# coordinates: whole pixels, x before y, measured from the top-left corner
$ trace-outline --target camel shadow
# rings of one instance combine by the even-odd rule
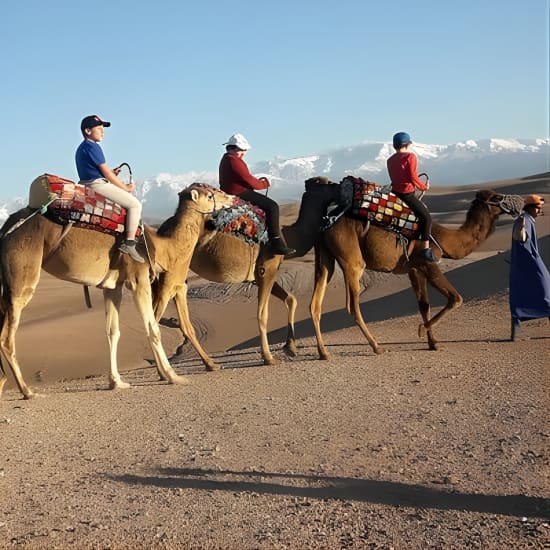
[[[251,472],[223,470],[173,468],[159,468],[156,475],[151,476],[125,475],[106,475],[110,480],[135,486],[141,485],[169,489],[188,489],[210,491],[245,492],[282,496],[323,500],[336,500],[357,501],[398,507],[423,508],[484,513],[512,516],[537,517],[544,518],[550,517],[550,499],[521,495],[501,495],[466,493],[406,483],[376,480],[301,474],[291,474],[272,472]]]

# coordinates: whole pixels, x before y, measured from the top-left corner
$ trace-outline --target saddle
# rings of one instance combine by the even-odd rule
[[[221,232],[226,233],[241,239],[251,245],[267,243],[268,238],[265,212],[258,207],[244,200],[237,196],[228,195],[231,199],[230,206],[224,207],[213,211],[210,219],[208,223],[211,228]],[[201,184],[203,187],[212,189],[214,193],[220,190],[206,184]]]
[[[86,186],[58,176],[49,174],[45,174],[36,178],[31,184],[29,195],[29,206],[36,209],[40,208],[43,215],[53,222],[63,225],[71,223],[76,227],[86,228],[117,236],[125,232],[126,209]]]
[[[419,221],[416,215],[401,199],[384,187],[353,176],[348,176],[342,180],[341,184],[351,187],[348,196],[349,207],[345,212],[347,216],[360,220],[364,220],[393,232],[397,233],[410,240],[418,239],[419,231]]]

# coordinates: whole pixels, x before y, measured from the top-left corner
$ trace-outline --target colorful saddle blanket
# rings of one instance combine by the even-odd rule
[[[220,209],[213,212],[210,221],[211,225],[218,231],[230,234],[243,240],[251,245],[265,243],[268,241],[268,237],[266,225],[266,217],[264,211],[258,207],[236,196],[232,196],[231,205]],[[219,192],[218,189],[212,188],[214,191]]]
[[[35,179],[31,185],[29,205],[37,208],[48,203],[47,209],[44,215],[52,221],[65,225],[72,221],[76,227],[86,228],[114,235],[124,233],[126,216],[126,209],[94,191],[87,186],[53,175],[45,174]]]
[[[418,218],[415,213],[398,197],[383,187],[356,177],[348,176],[342,182],[353,182],[353,193],[351,206],[347,213],[351,217],[358,219],[366,219],[375,224],[399,233],[409,239],[417,239],[419,230]]]

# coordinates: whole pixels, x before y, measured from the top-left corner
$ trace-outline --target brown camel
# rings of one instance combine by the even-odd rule
[[[383,351],[369,331],[363,319],[359,305],[360,279],[365,269],[408,275],[417,298],[419,309],[423,322],[419,328],[419,337],[427,336],[430,350],[438,349],[431,329],[453,309],[459,307],[464,300],[444,275],[438,265],[420,260],[412,249],[406,254],[401,243],[391,231],[372,225],[366,230],[364,222],[343,216],[324,235],[315,248],[315,283],[310,308],[317,340],[318,351],[321,359],[329,359],[329,354],[324,344],[320,328],[321,308],[327,285],[333,274],[336,261],[343,271],[346,291],[346,306],[376,354]],[[465,222],[455,231],[434,222],[432,229],[432,235],[441,248],[431,243],[435,255],[439,258],[462,259],[478,247],[494,230],[497,219],[503,212],[515,216],[519,214],[522,202],[520,197],[502,195],[489,190],[478,191],[467,213]],[[447,303],[435,316],[430,316],[427,283],[447,298]],[[416,247],[418,242],[414,241],[411,248]]]
[[[150,279],[152,270],[156,272],[177,267],[182,263],[187,269],[196,243],[188,235],[199,237],[206,216],[213,211],[214,205],[212,194],[201,189],[189,189],[180,193],[187,200],[180,200],[180,215],[186,219],[186,227],[174,231],[172,235],[160,237],[150,228],[145,227],[144,233],[147,250],[141,245],[141,253],[146,257],[148,251],[151,263],[139,264],[118,252],[114,236],[84,228],[73,228],[60,240],[64,228],[40,215],[29,217],[35,210],[27,207],[10,216],[0,231],[0,273],[1,293],[0,316],[0,351],[11,369],[17,384],[25,399],[35,395],[25,382],[16,356],[15,337],[22,311],[32,298],[39,281],[41,269],[62,280],[103,288],[106,314],[106,329],[110,347],[110,388],[117,389],[129,387],[121,380],[117,364],[117,348],[120,335],[119,312],[124,285],[132,291],[134,300],[143,321],[161,379],[173,383],[186,384],[188,379],[176,374],[169,363],[161,343],[160,331],[153,312]],[[4,369],[0,363],[0,395],[7,379]],[[24,223],[10,232],[17,222],[26,218]]]
[[[270,350],[267,335],[269,295],[272,294],[284,302],[288,312],[288,334],[284,350],[293,356],[296,352],[294,329],[294,317],[297,304],[296,298],[284,289],[275,281],[278,270],[283,260],[283,256],[272,254],[268,245],[250,245],[236,237],[211,229],[207,229],[199,239],[190,264],[191,269],[204,279],[216,282],[235,282],[255,281],[258,287],[258,308],[257,313],[263,362],[268,366],[276,363]],[[298,219],[291,226],[283,226],[282,231],[288,245],[296,250],[294,257],[303,256],[312,248],[320,233],[320,221],[330,204],[339,201],[340,187],[323,178],[314,178],[306,181],[306,191],[302,197]],[[204,351],[198,342],[188,314],[187,296],[187,271],[171,269],[162,274],[153,286],[154,308],[156,319],[160,320],[170,299],[174,298],[182,332],[199,353],[207,369],[212,370],[220,368]],[[174,216],[158,228],[158,235],[169,235],[173,227],[182,224],[183,220]],[[216,200],[224,202],[229,196],[216,189]]]

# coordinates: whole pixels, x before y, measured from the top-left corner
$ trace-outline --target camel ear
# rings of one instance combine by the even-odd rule
[[[191,200],[195,201],[193,202],[198,202],[199,196],[199,194],[197,190],[196,189],[192,189],[190,193],[191,193]]]

